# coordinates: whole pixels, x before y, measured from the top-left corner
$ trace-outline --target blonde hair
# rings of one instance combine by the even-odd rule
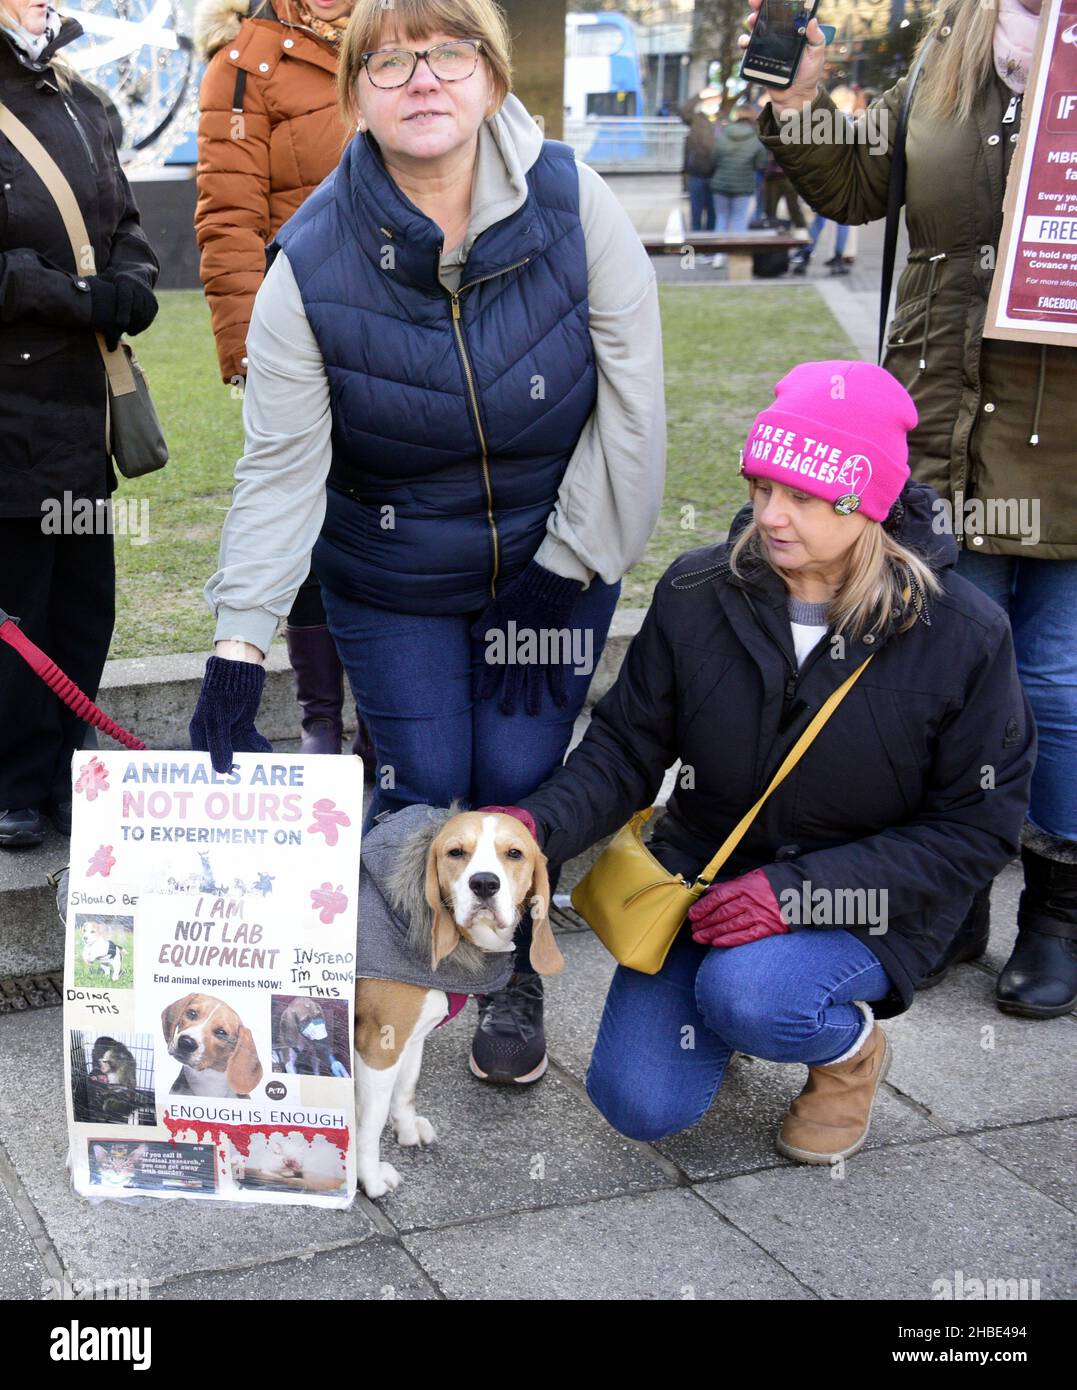
[[[428,34],[441,32],[459,38],[476,38],[482,41],[482,55],[489,69],[499,109],[511,90],[510,36],[505,16],[494,0],[394,0],[388,7],[384,0],[356,0],[341,46],[337,77],[339,106],[346,128],[353,128],[356,120],[355,86],[360,76],[363,53],[379,48],[385,27],[391,22],[402,37],[414,42]]]
[[[894,615],[899,633],[915,624],[923,611],[925,595],[941,592],[941,586],[929,564],[919,555],[886,532],[881,524],[873,522],[864,528],[848,554],[845,575],[840,588],[828,608],[828,623],[837,634],[847,633],[854,638],[882,631]],[[785,581],[784,573],[771,562],[762,543],[760,530],[753,517],[734,543],[728,556],[733,574],[741,575],[740,564],[747,556],[766,564]]]
[[[61,89],[70,93],[73,81],[80,76],[66,59],[57,54],[50,59],[48,64],[54,73]],[[4,0],[0,0],[0,25],[12,32],[17,27],[22,27],[13,12]],[[59,5],[54,3],[53,7],[59,12]]]
[[[978,95],[993,70],[993,38],[999,0],[957,0],[945,10],[945,22],[951,26],[951,32],[944,43],[934,45],[935,52],[930,63],[925,65],[917,85],[915,102],[924,111],[940,119],[968,120]],[[933,24],[917,46],[916,57],[922,52],[937,29],[937,24]]]

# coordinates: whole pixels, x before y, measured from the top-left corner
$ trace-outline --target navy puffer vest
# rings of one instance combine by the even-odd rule
[[[332,592],[386,609],[432,615],[475,613],[532,558],[542,540],[567,464],[596,402],[596,373],[588,323],[587,263],[573,153],[568,146],[547,141],[527,177],[529,194],[521,208],[477,237],[455,296],[438,279],[442,231],[395,186],[368,137],[356,137],[349,143],[340,165],[278,233],[324,359],[331,395],[333,446],[325,522],[312,559],[316,574]]]

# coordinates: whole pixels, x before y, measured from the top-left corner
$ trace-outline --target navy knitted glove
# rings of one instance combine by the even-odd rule
[[[189,727],[192,751],[209,751],[214,770],[219,773],[230,772],[234,752],[272,752],[272,746],[255,728],[254,722],[265,680],[265,667],[256,663],[225,659],[212,656],[208,659],[202,687]]]
[[[513,647],[529,632],[534,634],[536,660],[529,662],[484,663],[479,676],[476,693],[478,699],[489,699],[501,688],[499,711],[506,716],[514,714],[518,699],[523,696],[526,713],[535,717],[541,710],[544,686],[548,688],[555,705],[562,709],[568,701],[566,678],[569,667],[557,661],[540,661],[544,646],[540,633],[566,627],[574,604],[584,587],[580,582],[557,575],[533,561],[490,602],[470,631],[473,638],[489,644],[488,633],[495,630],[502,633],[505,655],[511,657],[510,642]],[[561,648],[556,639],[548,638],[547,650],[553,654]],[[507,624],[515,621],[515,636]]]

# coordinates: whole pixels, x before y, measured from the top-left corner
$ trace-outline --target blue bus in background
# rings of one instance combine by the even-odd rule
[[[565,117],[574,120],[589,117],[643,116],[643,95],[635,27],[629,17],[617,12],[569,13],[566,17],[566,52],[564,94]]]
[[[586,150],[578,148],[578,156],[590,162],[630,159],[643,153],[642,143],[628,126],[617,131],[616,119],[643,116],[643,92],[635,26],[625,14],[604,11],[595,13],[569,13],[566,17],[566,45],[564,91],[564,114],[566,123],[595,122],[594,137],[586,142]]]

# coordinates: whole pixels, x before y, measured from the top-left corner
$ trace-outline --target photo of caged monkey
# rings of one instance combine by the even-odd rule
[[[152,1036],[148,1034],[104,1034],[89,1030],[73,1030],[70,1036],[71,1080],[74,1120],[84,1123],[152,1126],[157,1123],[153,1081],[154,1047]]]

